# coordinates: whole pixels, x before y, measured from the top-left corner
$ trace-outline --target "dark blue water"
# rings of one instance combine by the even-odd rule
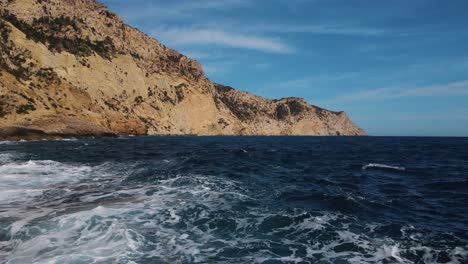
[[[0,143],[0,263],[468,263],[468,138],[193,138],[149,137],[88,140]]]

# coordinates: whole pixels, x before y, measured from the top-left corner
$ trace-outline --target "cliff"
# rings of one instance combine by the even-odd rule
[[[122,19],[94,0],[0,0],[0,137],[13,139],[76,136],[137,135],[365,135],[364,131],[354,125],[344,112],[334,112],[310,105],[302,99],[292,98],[270,100],[214,83],[207,79],[200,63],[168,48],[138,30],[124,24]]]

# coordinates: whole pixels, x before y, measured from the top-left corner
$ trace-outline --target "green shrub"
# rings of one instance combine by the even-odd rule
[[[25,105],[21,105],[16,111],[17,114],[29,114],[30,111],[35,111],[36,109],[36,107],[34,105],[30,104],[23,104]]]
[[[138,104],[140,104],[144,102],[143,97],[141,96],[137,96],[135,99],[135,103]]]
[[[8,113],[5,111],[4,106],[5,108],[4,96],[1,96],[0,99],[0,118],[1,118],[5,117]]]
[[[287,103],[288,106],[290,110],[291,114],[295,116],[301,114],[304,110],[305,112],[305,107],[301,103],[296,100],[289,100]]]
[[[110,60],[115,53],[116,49],[111,38],[107,37],[101,41],[92,41],[88,38],[84,39],[78,38],[61,38],[54,35],[57,32],[64,32],[70,25],[75,31],[79,31],[79,24],[84,24],[84,21],[75,17],[72,18],[63,16],[55,18],[43,17],[33,20],[33,23],[30,25],[19,19],[14,14],[7,13],[2,16],[25,34],[27,37],[37,42],[43,43],[48,46],[49,50],[59,52],[66,51],[72,54],[80,56],[90,56],[93,51],[102,57]]]
[[[290,110],[287,105],[283,104],[279,104],[276,109],[276,113],[275,113],[277,118],[281,120],[282,120],[286,119],[289,115],[290,114]]]
[[[184,88],[188,87],[187,86],[185,83],[183,83],[181,84],[180,84],[176,86],[175,85],[175,90],[178,101],[179,102],[183,101],[184,97],[185,99]]]

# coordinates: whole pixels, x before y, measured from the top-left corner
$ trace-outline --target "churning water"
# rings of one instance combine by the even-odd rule
[[[0,143],[0,263],[272,263],[468,263],[468,139],[416,138],[209,138],[146,137],[110,139]]]

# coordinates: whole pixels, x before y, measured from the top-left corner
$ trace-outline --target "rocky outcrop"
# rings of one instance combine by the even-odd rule
[[[351,135],[365,135],[364,131],[355,126],[343,112],[333,112],[310,105],[302,99],[290,98],[273,101],[213,83],[207,79],[200,64],[175,51],[168,48],[137,30],[124,24],[119,17],[94,0],[0,0],[0,138],[14,138],[15,133],[25,137],[29,134],[38,137],[128,135]]]

